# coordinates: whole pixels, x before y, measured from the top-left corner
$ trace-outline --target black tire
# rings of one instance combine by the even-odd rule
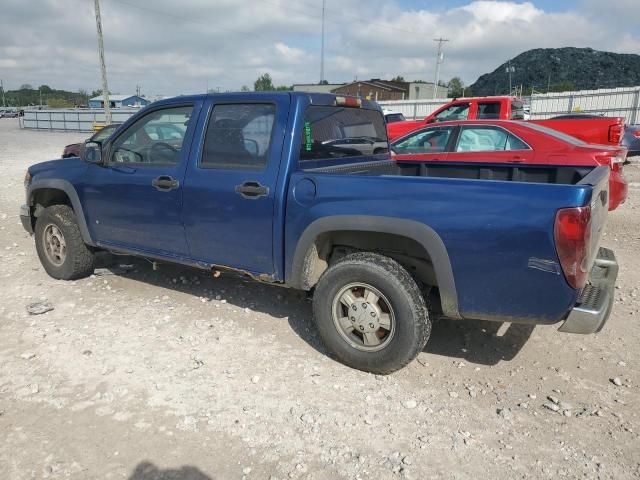
[[[66,205],[54,205],[46,208],[37,219],[34,233],[37,253],[46,272],[55,279],[72,280],[90,276],[94,271],[94,264],[95,258],[94,254],[84,242],[81,235],[73,209]],[[45,233],[50,226],[55,226],[62,235],[66,246],[64,258],[57,263],[50,258],[51,254],[47,252]]]
[[[421,352],[428,340],[431,329],[431,325],[425,300],[418,286],[411,276],[401,265],[391,258],[378,254],[366,252],[360,252],[346,256],[326,270],[316,286],[313,301],[314,318],[320,335],[326,347],[345,365],[361,370],[378,374],[389,374],[407,365]],[[352,337],[360,337],[360,332],[355,328],[351,334],[342,333],[338,326],[339,320],[334,321],[334,311],[344,307],[340,301],[340,294],[352,284],[368,284],[384,296],[383,307],[388,302],[395,327],[378,351],[364,351]],[[378,336],[386,330],[376,330],[375,334]],[[356,286],[353,291],[357,295],[358,290]],[[343,312],[352,312],[349,308]]]

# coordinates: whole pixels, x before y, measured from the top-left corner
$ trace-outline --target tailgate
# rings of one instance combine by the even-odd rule
[[[597,256],[608,213],[609,181],[609,174],[610,170],[608,166],[599,166],[577,184],[579,185],[592,185],[592,194],[590,202],[591,212],[591,224],[589,248],[589,253],[587,259],[587,270],[591,269]]]

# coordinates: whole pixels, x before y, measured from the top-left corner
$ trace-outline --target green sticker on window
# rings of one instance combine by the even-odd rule
[[[305,150],[308,151],[312,151],[312,146],[313,144],[311,134],[311,127],[310,122],[306,121],[305,120],[304,125]]]

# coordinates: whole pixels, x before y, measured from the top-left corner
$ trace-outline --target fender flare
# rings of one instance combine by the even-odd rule
[[[41,180],[35,180],[30,186],[27,194],[28,204],[29,206],[33,206],[33,193],[40,189],[53,189],[63,191],[70,200],[73,209],[75,213],[79,228],[84,242],[90,245],[94,245],[87,225],[82,206],[76,191],[72,184],[66,180],[58,179],[45,179]]]
[[[343,215],[320,218],[309,224],[300,237],[288,272],[289,284],[296,288],[305,289],[303,278],[305,267],[305,259],[310,248],[312,248],[316,239],[323,233],[346,230],[394,234],[412,239],[421,245],[428,253],[433,264],[441,299],[444,314],[448,317],[457,319],[461,318],[458,305],[458,298],[451,263],[445,246],[439,235],[430,227],[417,221],[380,216]]]

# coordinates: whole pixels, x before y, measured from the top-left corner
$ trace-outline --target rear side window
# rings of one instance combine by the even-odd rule
[[[222,104],[214,106],[207,128],[202,157],[200,164],[202,168],[261,170],[266,167],[275,116],[275,104]]]
[[[379,111],[357,108],[329,106],[317,106],[311,105],[306,109],[300,149],[300,161],[344,158],[383,153],[388,151],[387,133],[383,117]]]
[[[500,102],[478,102],[478,108],[477,119],[499,119],[500,113]]]
[[[477,127],[464,127],[461,131],[455,151],[458,152],[482,152],[512,150],[525,150],[529,149],[528,145],[518,138],[506,131],[499,128]]]

